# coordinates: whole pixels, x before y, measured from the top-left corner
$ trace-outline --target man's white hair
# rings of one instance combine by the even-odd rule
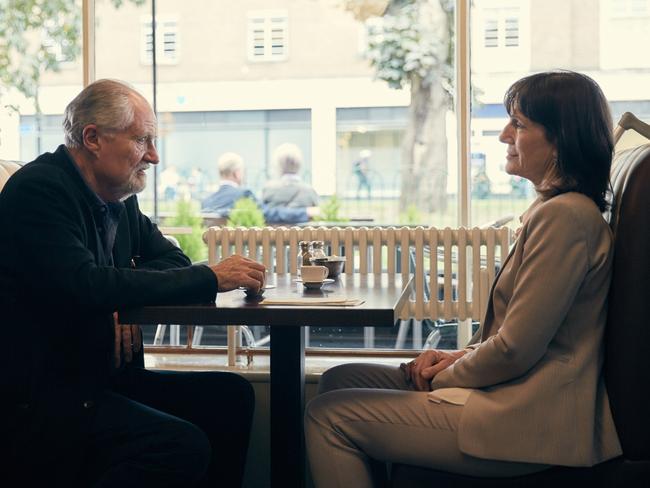
[[[274,153],[273,158],[281,174],[295,174],[299,172],[302,164],[303,155],[300,149],[296,144],[286,143],[277,147]]]
[[[134,122],[134,100],[138,98],[146,102],[146,99],[131,86],[122,81],[109,79],[101,79],[90,84],[79,93],[68,105],[65,109],[63,123],[65,142],[66,146],[73,148],[83,147],[83,129],[90,124],[95,124],[99,128],[118,131],[126,129]]]
[[[218,169],[220,176],[225,177],[232,176],[237,171],[243,170],[244,164],[242,157],[238,154],[233,152],[226,152],[220,156],[217,163]]]

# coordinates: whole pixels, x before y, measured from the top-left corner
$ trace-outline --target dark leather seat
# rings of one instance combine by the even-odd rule
[[[650,487],[650,347],[650,144],[617,153],[614,161],[611,178],[614,195],[614,204],[609,221],[615,235],[613,277],[609,300],[608,321],[605,334],[606,354],[604,368],[605,378],[616,427],[623,450],[623,456],[589,468],[555,467],[539,473],[512,478],[477,478],[399,464],[392,466],[390,485],[395,488],[499,487],[500,488],[565,486],[568,482],[579,486],[602,487]]]

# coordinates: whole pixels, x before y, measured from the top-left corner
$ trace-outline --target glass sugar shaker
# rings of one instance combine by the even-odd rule
[[[311,259],[316,259],[327,258],[327,256],[324,249],[324,242],[322,241],[312,241],[312,254]]]
[[[300,249],[297,258],[297,265],[298,271],[301,266],[310,266],[311,264],[310,258],[312,258],[311,243],[308,241],[300,241],[299,244]]]

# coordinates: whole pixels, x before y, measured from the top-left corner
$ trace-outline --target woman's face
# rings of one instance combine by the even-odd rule
[[[544,127],[532,121],[515,109],[511,115],[509,121],[500,134],[499,140],[507,145],[506,166],[505,171],[511,175],[516,175],[527,179],[535,185],[539,185],[552,167],[557,156],[556,146],[546,139]]]

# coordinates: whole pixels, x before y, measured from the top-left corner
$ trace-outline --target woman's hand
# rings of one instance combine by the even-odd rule
[[[430,391],[431,387],[430,382],[438,373],[452,364],[459,358],[466,354],[466,350],[449,351],[439,350],[426,350],[420,354],[417,358],[408,363],[403,363],[400,367],[404,373],[407,381],[418,391]]]

